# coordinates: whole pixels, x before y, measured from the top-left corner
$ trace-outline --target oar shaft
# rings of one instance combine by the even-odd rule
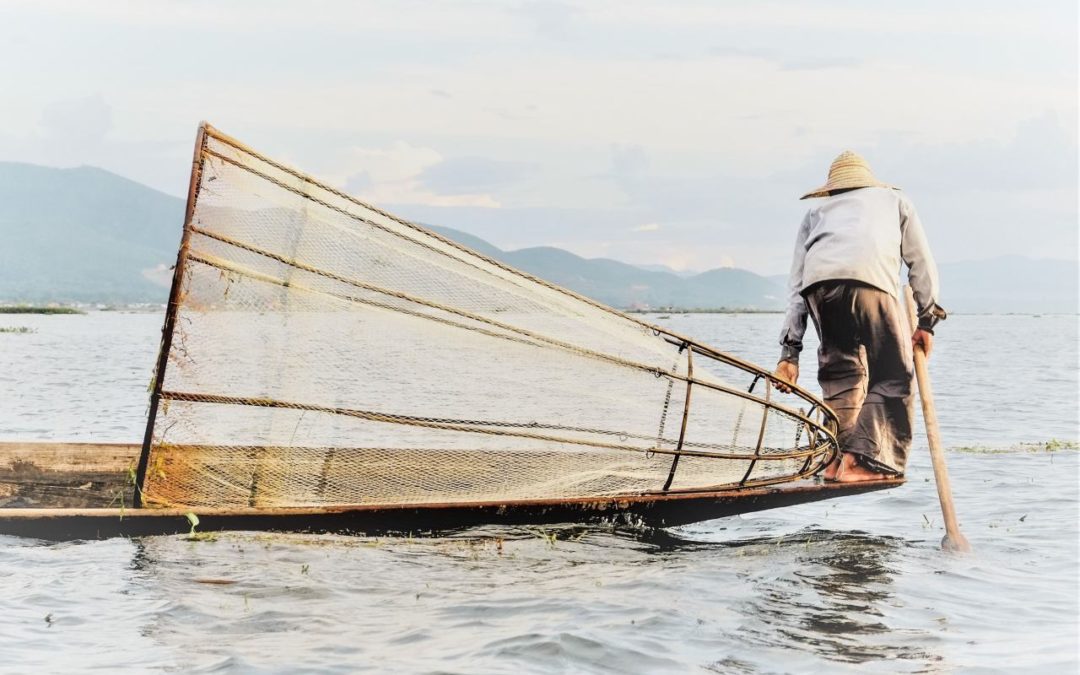
[[[936,485],[947,535],[942,546],[959,550],[966,550],[970,547],[965,537],[961,534],[956,516],[946,462],[942,448],[932,388],[928,368],[926,355],[921,346],[913,348],[914,363],[925,427],[927,434]],[[918,318],[916,306],[910,286],[905,286],[905,296],[908,315],[913,331],[917,329]]]

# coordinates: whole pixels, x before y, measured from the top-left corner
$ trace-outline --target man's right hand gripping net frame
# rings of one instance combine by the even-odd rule
[[[792,395],[780,395],[769,372],[504,265],[271,160],[205,124],[198,134],[186,219],[166,320],[137,480],[143,505],[253,508],[374,504],[490,503],[725,489],[792,481],[816,471],[835,454],[835,416],[818,399],[798,388]]]

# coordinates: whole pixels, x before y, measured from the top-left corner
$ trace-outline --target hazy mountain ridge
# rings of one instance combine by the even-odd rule
[[[667,265],[659,264],[638,264],[634,266],[647,271],[664,272],[673,274],[677,276],[685,278],[694,276],[701,273],[696,270],[677,270]]]
[[[625,308],[643,307],[718,308],[734,308],[763,310],[778,309],[783,306],[781,289],[765,278],[748,271],[730,268],[717,269],[687,278],[669,272],[644,270],[637,266],[605,258],[586,259],[564,250],[551,247],[535,247],[509,251],[503,251],[474,237],[448,228],[429,226],[437,232],[474,248],[512,266],[610,305]],[[484,246],[472,245],[479,240]]]
[[[183,218],[183,201],[98,168],[56,169],[27,164],[0,163],[0,302],[97,302],[110,303],[165,302],[169,275],[165,270],[175,260]],[[432,225],[433,230],[502,262],[617,307],[660,307],[780,310],[785,306],[784,275],[763,276],[738,268],[719,268],[696,274],[678,273],[659,265],[639,266],[608,259],[587,259],[554,247],[537,247],[505,251],[471,234]],[[995,260],[942,264],[943,303],[952,312],[1077,312],[1077,261],[1035,260],[1009,255]]]
[[[49,301],[124,302],[164,301],[168,290],[148,278],[154,268],[175,260],[183,218],[183,201],[95,167],[59,169],[16,163],[0,163],[0,300],[39,302]]]

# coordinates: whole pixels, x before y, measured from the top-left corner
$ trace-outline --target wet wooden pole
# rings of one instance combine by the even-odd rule
[[[959,552],[971,551],[970,543],[960,531],[956,516],[944,453],[941,444],[936,412],[927,363],[927,356],[921,345],[913,348],[914,362],[925,426],[927,434],[936,485],[943,516],[946,532],[941,544],[944,550]],[[917,328],[918,318],[917,310],[910,286],[905,286],[905,302],[913,332]]]

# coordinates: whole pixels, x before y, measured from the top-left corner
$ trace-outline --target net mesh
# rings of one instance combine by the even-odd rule
[[[668,490],[718,489],[791,480],[817,470],[832,454],[831,414],[807,394],[781,397],[760,370],[682,337],[654,327],[510,268],[316,182],[207,127],[197,149],[191,201],[163,343],[167,355],[154,387],[159,404],[149,423],[142,484],[144,504],[218,507],[265,507],[481,502],[633,495]]]

